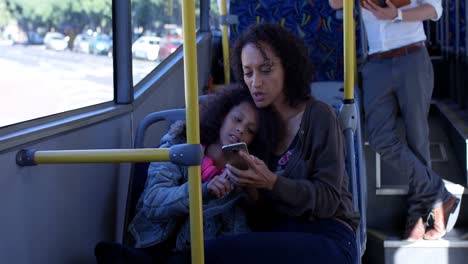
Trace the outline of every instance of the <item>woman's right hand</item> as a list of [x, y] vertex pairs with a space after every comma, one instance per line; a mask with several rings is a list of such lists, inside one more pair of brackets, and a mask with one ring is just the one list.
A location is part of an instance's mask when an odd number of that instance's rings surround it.
[[227, 174], [226, 170], [220, 175], [215, 176], [208, 184], [207, 187], [208, 193], [216, 197], [217, 198], [221, 198], [225, 196], [227, 194], [232, 191], [233, 187], [232, 183], [226, 178]]
[[246, 170], [241, 170], [232, 166], [233, 165], [227, 164], [225, 172], [227, 171], [229, 179], [238, 186], [246, 188], [265, 189], [272, 190], [276, 182], [278, 176], [274, 173], [270, 171], [264, 162], [260, 159], [252, 155], [249, 155], [243, 152], [238, 153], [247, 163], [249, 168]]

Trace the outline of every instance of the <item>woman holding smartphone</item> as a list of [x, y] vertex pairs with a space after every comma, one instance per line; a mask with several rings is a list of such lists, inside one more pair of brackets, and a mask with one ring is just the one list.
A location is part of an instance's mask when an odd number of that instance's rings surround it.
[[[356, 263], [355, 231], [360, 217], [353, 213], [352, 196], [348, 190], [348, 179], [345, 169], [344, 142], [338, 120], [333, 109], [326, 104], [315, 99], [310, 94], [311, 77], [313, 73], [306, 48], [302, 40], [288, 30], [279, 25], [259, 24], [250, 27], [235, 43], [231, 54], [232, 68], [237, 78], [243, 80], [258, 108], [272, 107], [278, 114], [285, 130], [284, 136], [275, 145], [273, 152], [276, 157], [271, 165], [272, 171], [262, 159], [253, 155], [240, 154], [249, 165], [249, 170], [240, 170], [228, 164], [227, 169], [230, 179], [238, 186], [257, 191], [260, 209], [269, 208], [268, 218], [263, 217], [260, 224], [268, 227], [266, 233], [252, 233], [220, 238], [213, 243], [207, 243], [206, 248], [207, 263], [240, 263], [245, 259], [262, 263], [350, 263]], [[262, 255], [258, 251], [269, 252]], [[229, 257], [222, 256], [229, 253]]]

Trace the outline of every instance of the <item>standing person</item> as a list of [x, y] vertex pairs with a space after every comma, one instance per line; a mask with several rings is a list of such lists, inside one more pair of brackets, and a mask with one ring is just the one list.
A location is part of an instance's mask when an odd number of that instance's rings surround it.
[[[430, 19], [436, 21], [442, 16], [441, 0], [411, 0], [406, 6], [396, 7], [390, 0], [386, 0], [386, 7], [382, 7], [369, 0], [362, 0], [361, 12], [367, 34], [369, 50], [368, 60], [362, 69], [365, 122], [370, 145], [378, 152], [385, 161], [409, 178], [408, 205], [408, 212], [403, 238], [410, 240], [418, 240], [423, 238], [429, 240], [440, 239], [452, 227], [457, 216], [453, 213], [460, 203], [458, 199], [446, 190], [442, 179], [431, 168], [429, 148], [429, 137], [428, 116], [433, 87], [433, 68], [425, 44], [426, 37], [422, 21]], [[396, 120], [398, 111], [402, 114], [406, 135], [407, 143], [399, 141], [396, 130]], [[426, 231], [425, 221], [430, 212], [434, 219], [433, 227]], [[344, 0], [328, 0], [332, 8], [341, 8]]]
[[232, 68], [237, 78], [244, 81], [257, 107], [262, 108], [271, 108], [277, 112], [285, 130], [282, 137], [274, 146], [275, 159], [271, 162], [265, 162], [254, 155], [240, 154], [249, 163], [249, 170], [240, 170], [230, 165], [226, 166], [229, 178], [237, 186], [251, 190], [260, 210], [270, 209], [268, 217], [262, 218], [263, 231], [223, 237], [205, 243], [206, 263], [311, 263], [355, 263], [356, 257], [355, 232], [359, 217], [353, 212], [352, 196], [348, 190], [348, 179], [345, 169], [344, 144], [340, 126], [334, 110], [326, 104], [315, 99], [310, 94], [310, 85], [312, 74], [312, 69], [304, 42], [290, 31], [278, 25], [259, 24], [252, 26], [237, 39], [232, 50]]

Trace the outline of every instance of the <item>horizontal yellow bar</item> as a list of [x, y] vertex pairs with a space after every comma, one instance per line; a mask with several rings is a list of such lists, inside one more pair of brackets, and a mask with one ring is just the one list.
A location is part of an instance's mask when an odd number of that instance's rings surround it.
[[163, 161], [169, 161], [169, 148], [154, 148], [148, 149], [106, 149], [84, 150], [68, 150], [46, 151], [36, 151], [34, 155], [34, 160], [36, 164], [45, 164], [68, 163], [108, 163], [131, 162], [140, 162]]

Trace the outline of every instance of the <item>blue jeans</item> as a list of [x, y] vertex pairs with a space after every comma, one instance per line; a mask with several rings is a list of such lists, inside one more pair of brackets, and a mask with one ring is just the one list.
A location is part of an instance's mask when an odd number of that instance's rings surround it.
[[205, 242], [205, 260], [207, 264], [214, 263], [220, 264], [279, 263], [290, 263], [294, 264], [305, 263], [314, 263], [318, 264], [323, 263], [352, 264], [356, 263], [357, 254], [355, 240], [355, 235], [352, 230], [343, 224], [335, 220], [329, 219], [324, 219], [311, 222], [301, 222], [293, 220], [286, 220], [276, 224], [271, 232], [257, 232], [226, 236]]

